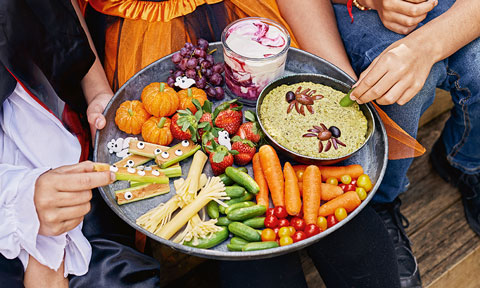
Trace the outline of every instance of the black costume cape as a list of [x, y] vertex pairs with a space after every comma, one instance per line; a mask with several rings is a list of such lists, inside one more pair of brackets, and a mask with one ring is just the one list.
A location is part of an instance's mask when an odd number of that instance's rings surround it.
[[86, 109], [86, 102], [81, 89], [80, 82], [93, 64], [95, 57], [89, 45], [87, 37], [69, 0], [0, 0], [0, 104], [12, 93], [16, 85], [16, 79], [23, 84], [26, 89], [40, 99], [46, 99], [52, 88], [60, 98], [74, 110], [83, 113]]

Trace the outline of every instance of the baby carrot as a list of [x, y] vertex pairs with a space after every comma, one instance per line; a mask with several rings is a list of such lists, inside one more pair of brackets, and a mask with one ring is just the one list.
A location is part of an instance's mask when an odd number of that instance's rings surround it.
[[318, 210], [318, 216], [322, 216], [326, 217], [326, 216], [334, 214], [336, 209], [342, 207], [349, 213], [356, 209], [360, 205], [361, 201], [356, 191], [349, 191], [327, 202], [320, 206]]
[[297, 177], [295, 172], [292, 167], [292, 165], [287, 161], [284, 166], [285, 190], [285, 204], [286, 210], [289, 215], [297, 215], [301, 210], [302, 206], [302, 202], [300, 198], [300, 194], [299, 190]]
[[307, 224], [314, 224], [317, 220], [318, 208], [321, 202], [321, 173], [319, 168], [314, 165], [309, 165], [305, 170], [303, 177], [303, 207], [304, 219]]
[[269, 145], [264, 145], [259, 148], [259, 152], [261, 167], [263, 172], [271, 194], [272, 199], [274, 206], [285, 206], [284, 193], [284, 180], [282, 168], [278, 156], [273, 147]]
[[322, 174], [322, 180], [325, 181], [330, 177], [334, 177], [335, 178], [340, 179], [341, 176], [346, 175], [350, 175], [352, 179], [353, 179], [357, 178], [364, 173], [362, 166], [357, 164], [352, 164], [354, 165], [340, 166], [319, 166], [320, 170]]
[[263, 172], [262, 169], [260, 161], [260, 157], [258, 153], [256, 153], [253, 158], [252, 163], [254, 178], [258, 185], [259, 185], [260, 189], [259, 193], [256, 196], [256, 201], [258, 205], [263, 205], [267, 208], [269, 208], [269, 199], [268, 192], [269, 192], [267, 183]]
[[326, 183], [322, 183], [321, 186], [322, 191], [322, 195], [321, 196], [322, 200], [327, 201], [331, 200], [343, 194], [344, 192], [340, 186], [330, 184]]

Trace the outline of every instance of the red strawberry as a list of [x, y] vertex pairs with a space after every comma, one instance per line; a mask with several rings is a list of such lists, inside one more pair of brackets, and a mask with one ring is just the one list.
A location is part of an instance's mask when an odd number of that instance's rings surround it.
[[191, 139], [196, 142], [196, 137], [194, 140], [192, 137], [192, 129], [194, 132], [195, 137], [196, 126], [197, 124], [193, 115], [184, 114], [179, 112], [172, 116], [172, 122], [170, 125], [170, 130], [172, 133], [173, 138], [180, 140], [184, 140]]
[[214, 145], [215, 149], [209, 154], [209, 159], [211, 166], [214, 175], [219, 175], [223, 173], [224, 173], [226, 168], [233, 165], [234, 161], [234, 157], [230, 151], [225, 146], [217, 145], [213, 144], [214, 142], [211, 143]]
[[234, 135], [238, 130], [238, 129], [242, 123], [243, 116], [241, 110], [243, 105], [237, 105], [235, 100], [225, 102], [220, 105], [215, 109], [214, 116], [214, 123], [215, 127], [222, 128], [227, 131], [230, 135]]
[[255, 145], [252, 141], [248, 140], [244, 140], [239, 137], [240, 136], [236, 136], [232, 138], [233, 143], [232, 146], [232, 150], [234, 150], [238, 151], [238, 154], [234, 156], [234, 163], [240, 166], [243, 166], [247, 164], [252, 160], [255, 153], [256, 153], [256, 149]]
[[[204, 113], [199, 120], [199, 124], [198, 127], [199, 127], [198, 131], [200, 138], [201, 138], [204, 132], [210, 130], [213, 125], [212, 121], [212, 117], [211, 113]], [[207, 123], [211, 126], [209, 128], [207, 124], [200, 124], [205, 122]], [[204, 126], [206, 127], [203, 127]]]
[[253, 142], [253, 143], [257, 143], [260, 141], [263, 134], [259, 126], [255, 113], [249, 110], [245, 111], [245, 118], [251, 122], [246, 122], [242, 124], [236, 134], [238, 136], [242, 139], [247, 139]]

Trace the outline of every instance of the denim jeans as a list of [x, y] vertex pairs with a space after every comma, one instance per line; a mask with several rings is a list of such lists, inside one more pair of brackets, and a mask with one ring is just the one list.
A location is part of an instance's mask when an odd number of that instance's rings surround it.
[[[413, 137], [417, 135], [419, 118], [428, 107], [433, 103], [436, 87], [440, 88], [450, 92], [454, 105], [450, 117], [445, 125], [442, 135], [442, 139], [447, 151], [447, 159], [452, 166], [468, 174], [480, 173], [480, 37], [462, 48], [452, 55], [434, 65], [422, 89], [413, 99], [403, 106], [395, 104], [381, 107], [394, 121]], [[391, 31], [384, 27], [376, 11], [363, 11], [353, 8], [354, 21], [352, 24], [345, 5], [336, 4], [334, 8], [340, 33], [353, 68], [358, 75], [367, 68], [374, 59], [391, 44], [405, 36]], [[407, 189], [408, 181], [406, 174], [413, 159], [392, 160], [388, 162], [386, 173], [381, 185], [373, 200], [377, 202], [390, 202]], [[442, 14], [454, 4], [455, 0], [442, 0], [428, 15], [419, 27]], [[462, 29], [470, 29], [468, 26]]]

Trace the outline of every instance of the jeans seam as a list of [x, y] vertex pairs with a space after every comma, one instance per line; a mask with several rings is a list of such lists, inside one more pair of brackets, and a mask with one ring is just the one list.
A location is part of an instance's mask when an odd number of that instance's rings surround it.
[[458, 101], [461, 106], [464, 117], [464, 121], [465, 129], [459, 142], [453, 146], [452, 151], [446, 156], [451, 165], [457, 168], [460, 168], [466, 171], [473, 172], [480, 170], [480, 167], [473, 169], [468, 169], [456, 163], [453, 158], [457, 155], [459, 151], [466, 143], [466, 139], [469, 135], [471, 128], [471, 122], [469, 117], [468, 108], [465, 103], [468, 101], [471, 96], [471, 92], [468, 88], [464, 88], [460, 87], [459, 81], [460, 79], [460, 75], [451, 69], [447, 65], [447, 74], [451, 76], [456, 76], [457, 80], [454, 83], [455, 89], [458, 91], [466, 91], [468, 96]]

